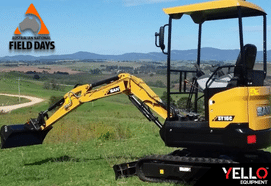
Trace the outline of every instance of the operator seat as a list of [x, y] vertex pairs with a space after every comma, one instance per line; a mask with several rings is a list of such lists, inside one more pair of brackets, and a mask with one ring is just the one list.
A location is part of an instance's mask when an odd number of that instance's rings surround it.
[[252, 82], [251, 77], [247, 76], [246, 78], [243, 70], [244, 65], [246, 66], [247, 74], [251, 74], [252, 73], [256, 58], [257, 51], [257, 47], [255, 45], [251, 44], [247, 44], [243, 47], [244, 53], [244, 60], [241, 60], [241, 50], [240, 52], [236, 62], [236, 65], [234, 69], [234, 76], [230, 81], [227, 87], [231, 87], [242, 86], [247, 85], [247, 82]]

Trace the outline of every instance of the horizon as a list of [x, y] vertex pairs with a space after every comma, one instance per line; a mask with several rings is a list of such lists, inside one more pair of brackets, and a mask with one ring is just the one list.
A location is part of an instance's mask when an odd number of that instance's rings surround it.
[[[100, 55], [117, 55], [132, 54], [137, 53], [142, 54], [157, 53], [161, 52], [162, 55], [162, 53], [161, 51], [145, 52], [130, 52], [119, 54], [102, 54], [86, 51], [77, 51], [77, 52], [62, 54], [58, 54], [50, 53], [46, 55], [33, 55], [33, 54], [29, 52], [30, 53], [25, 52], [21, 52], [14, 55], [9, 55], [0, 57], [0, 59], [2, 58], [9, 57], [20, 56], [24, 56], [41, 57], [51, 56], [60, 55], [70, 55], [82, 52], [83, 53], [88, 53]], [[201, 47], [201, 49], [205, 49], [207, 48], [220, 50], [231, 51], [236, 50], [240, 51], [240, 49], [223, 49], [212, 47]], [[197, 50], [197, 48], [193, 48], [195, 49], [185, 49], [183, 50], [173, 49], [170, 51], [182, 51]], [[263, 52], [262, 50], [258, 50], [257, 52]], [[271, 49], [270, 50], [266, 50], [268, 51], [266, 52], [271, 51]]]
[[[202, 2], [208, 1], [206, 0], [138, 0], [116, 0], [86, 1], [58, 0], [54, 1], [48, 0], [31, 0], [20, 1], [17, 0], [13, 1], [4, 1], [0, 8], [0, 15], [2, 22], [0, 34], [1, 43], [0, 48], [0, 57], [20, 55], [42, 56], [75, 54], [76, 52], [83, 51], [103, 55], [120, 55], [128, 53], [143, 53], [160, 52], [159, 48], [155, 47], [154, 42], [154, 33], [158, 31], [160, 26], [168, 23], [168, 16], [162, 10], [162, 8], [171, 7]], [[14, 35], [15, 28], [24, 20], [26, 10], [32, 2], [49, 31], [51, 40], [55, 41], [55, 50], [51, 52], [42, 51], [42, 52], [29, 51], [25, 52], [18, 52], [10, 51], [8, 45]], [[209, 47], [226, 50], [235, 50], [239, 48], [238, 25], [236, 18], [222, 21], [207, 22], [203, 24], [202, 43], [202, 48]], [[198, 28], [188, 16], [183, 16], [182, 20], [173, 21], [172, 46], [172, 50], [192, 50], [197, 48], [197, 42]], [[245, 43], [251, 43], [256, 45], [259, 51], [262, 50], [262, 17], [244, 19], [244, 23]], [[271, 13], [271, 2], [265, 1], [249, 0], [249, 2], [256, 4], [264, 8], [267, 14]], [[268, 39], [271, 29], [271, 20], [267, 18]], [[28, 36], [32, 34], [30, 31], [26, 31], [21, 36]], [[271, 48], [271, 44], [267, 43], [267, 49]]]
[[[58, 54], [50, 55], [34, 56], [30, 54], [21, 54], [17, 55], [0, 57], [0, 62], [18, 61], [29, 61], [29, 62], [38, 60], [39, 61], [51, 61], [56, 62], [60, 60], [77, 60], [82, 61], [89, 60], [120, 61], [165, 61], [167, 56], [160, 52], [155, 52], [143, 53], [133, 52], [121, 54], [112, 55], [108, 54], [101, 54], [93, 53], [85, 51], [79, 51], [74, 53], [68, 54]], [[239, 49], [221, 49], [209, 47], [203, 47], [201, 54], [201, 61], [236, 61], [240, 51]], [[185, 50], [172, 50], [171, 60], [176, 61], [190, 61], [196, 60], [197, 56], [197, 49], [189, 49]], [[256, 61], [261, 62], [263, 59], [263, 51], [257, 51]], [[267, 50], [267, 61], [271, 61], [271, 50]]]

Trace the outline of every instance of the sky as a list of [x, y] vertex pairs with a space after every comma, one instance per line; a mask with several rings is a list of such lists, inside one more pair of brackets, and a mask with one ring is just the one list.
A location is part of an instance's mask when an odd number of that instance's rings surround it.
[[[34, 55], [36, 56], [58, 54], [69, 54], [81, 51], [85, 51], [100, 54], [122, 54], [132, 52], [140, 52], [145, 53], [162, 51], [154, 45], [154, 34], [159, 31], [159, 27], [168, 23], [168, 16], [161, 10], [164, 8], [202, 2], [207, 0], [91, 0], [30, 0], [10, 0], [1, 2], [0, 11], [0, 18], [1, 22], [0, 31], [0, 57], [22, 54]], [[25, 13], [31, 3], [33, 3], [43, 21], [48, 29], [50, 33], [51, 40], [55, 42], [55, 49], [52, 51], [46, 51], [42, 52], [28, 51], [23, 53], [9, 50], [9, 41], [11, 41], [15, 30], [26, 17]], [[206, 22], [203, 25], [202, 38], [202, 47], [211, 47], [223, 49], [239, 49], [238, 24], [236, 19], [229, 20]], [[193, 22], [189, 16], [183, 16], [182, 19], [173, 21], [172, 44], [172, 50], [180, 50], [193, 49], [197, 48], [197, 42], [198, 26]], [[245, 43], [251, 43], [257, 46], [258, 50], [262, 50], [262, 17], [244, 19]], [[271, 15], [271, 1], [263, 0], [247, 0], [250, 2], [258, 5], [264, 9], [266, 13]], [[267, 15], [268, 33], [268, 39], [267, 43], [268, 49], [271, 49], [270, 39], [271, 23], [271, 19]], [[30, 31], [23, 34], [29, 35], [33, 35]]]

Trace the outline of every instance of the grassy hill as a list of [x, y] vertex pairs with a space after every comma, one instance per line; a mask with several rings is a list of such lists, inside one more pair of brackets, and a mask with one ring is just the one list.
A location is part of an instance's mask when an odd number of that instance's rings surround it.
[[[152, 154], [164, 154], [173, 151], [174, 149], [166, 147], [160, 138], [158, 129], [154, 124], [147, 121], [145, 117], [133, 106], [125, 95], [118, 95], [90, 103], [86, 103], [56, 123], [46, 138], [43, 145], [6, 149], [0, 150], [0, 185], [83, 185], [166, 185], [162, 184], [146, 183], [141, 181], [136, 177], [125, 179], [115, 180], [114, 172], [112, 168], [114, 164], [122, 163], [132, 161], [144, 156]], [[46, 90], [42, 88], [42, 81], [21, 81], [21, 94], [31, 95], [47, 99], [47, 101], [34, 106], [13, 111], [10, 114], [0, 115], [0, 126], [12, 124], [22, 124], [31, 118], [36, 118], [39, 112], [48, 109], [48, 99], [53, 95], [58, 96], [63, 95], [71, 88], [67, 87], [62, 91]], [[1, 92], [10, 93], [17, 93], [17, 79], [0, 79]], [[163, 89], [153, 89], [161, 96]]]

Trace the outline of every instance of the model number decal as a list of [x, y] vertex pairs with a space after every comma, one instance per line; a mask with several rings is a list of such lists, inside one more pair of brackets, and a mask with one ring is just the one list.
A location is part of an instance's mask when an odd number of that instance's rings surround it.
[[257, 116], [261, 116], [270, 115], [270, 106], [260, 106], [262, 107], [257, 107]]
[[120, 87], [118, 85], [117, 87], [111, 88], [107, 93], [107, 94], [111, 94], [115, 93], [120, 92]]
[[215, 121], [233, 121], [233, 120], [235, 116], [217, 116], [212, 120]]

